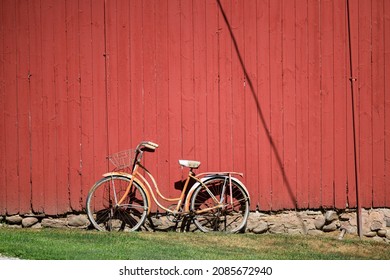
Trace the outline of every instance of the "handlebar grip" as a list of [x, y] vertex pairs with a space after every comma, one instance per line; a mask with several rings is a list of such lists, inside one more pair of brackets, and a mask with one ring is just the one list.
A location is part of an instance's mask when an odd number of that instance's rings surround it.
[[159, 145], [150, 141], [144, 141], [142, 142], [137, 146], [136, 150], [139, 151], [151, 151], [151, 152], [155, 151], [155, 150], [158, 146]]
[[145, 148], [152, 150], [155, 150], [158, 146], [159, 145], [150, 141], [147, 142], [143, 142], [145, 143], [143, 144]]
[[155, 151], [155, 150], [158, 146], [159, 145], [150, 141], [144, 141], [139, 143], [136, 149], [136, 151], [149, 151], [151, 152]]
[[156, 143], [149, 141], [148, 140], [147, 144], [155, 147], [156, 148], [158, 148], [159, 145]]

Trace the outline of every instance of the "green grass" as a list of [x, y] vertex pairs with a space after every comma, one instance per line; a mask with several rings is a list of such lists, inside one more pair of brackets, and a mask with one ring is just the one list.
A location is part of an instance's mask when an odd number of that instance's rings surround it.
[[339, 260], [348, 259], [390, 259], [390, 245], [381, 242], [363, 241], [353, 238], [339, 240], [335, 238], [282, 235], [268, 235], [240, 234], [236, 235], [218, 234], [162, 232], [110, 233], [105, 233], [94, 231], [46, 229], [35, 230], [31, 229], [20, 229], [0, 228], [0, 254], [23, 259], [44, 260], [131, 260], [159, 260], [163, 259], [174, 260], [236, 259], [247, 260], [253, 259], [258, 260], [262, 259], [277, 260], [316, 260], [335, 259]]

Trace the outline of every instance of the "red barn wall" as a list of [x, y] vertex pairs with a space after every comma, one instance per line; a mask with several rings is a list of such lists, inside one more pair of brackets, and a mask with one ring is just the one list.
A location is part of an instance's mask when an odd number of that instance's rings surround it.
[[[363, 207], [390, 207], [390, 97], [387, 93], [390, 85], [390, 6], [389, 1], [350, 0], [350, 52], [346, 1], [318, 0], [152, 0], [148, 1], [132, 0], [0, 0], [0, 214], [29, 213], [59, 214], [71, 211], [83, 211], [88, 190], [101, 174], [112, 168], [106, 160], [108, 154], [135, 146], [140, 140], [152, 140], [161, 145], [156, 153], [146, 155], [146, 164], [155, 175], [163, 193], [169, 196], [179, 195], [173, 184], [185, 175], [177, 164], [178, 159], [196, 159], [202, 162], [200, 171], [232, 170], [245, 173], [244, 181], [250, 191], [253, 209], [272, 210], [303, 208], [343, 208], [356, 207], [350, 77], [354, 78], [356, 134], [359, 183]], [[352, 75], [350, 69], [350, 56], [352, 60]]]

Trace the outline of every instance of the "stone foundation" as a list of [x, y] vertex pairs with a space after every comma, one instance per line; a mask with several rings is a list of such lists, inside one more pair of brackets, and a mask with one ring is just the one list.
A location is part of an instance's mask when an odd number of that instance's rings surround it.
[[[357, 223], [356, 212], [352, 211], [347, 211], [337, 212], [333, 210], [323, 211], [314, 211], [309, 210], [305, 211], [287, 211], [275, 214], [253, 213], [249, 216], [247, 231], [255, 233], [277, 233], [292, 234], [315, 235], [321, 235], [331, 233], [338, 233], [340, 240], [346, 234], [357, 235]], [[390, 209], [371, 209], [362, 211], [362, 230], [365, 237], [380, 241], [384, 241], [390, 243]]]
[[[252, 212], [249, 216], [246, 232], [257, 234], [292, 234], [311, 235], [338, 234], [340, 240], [346, 234], [357, 235], [357, 225], [356, 212], [347, 210], [339, 211], [330, 210], [326, 211], [320, 211], [307, 210], [303, 211], [286, 211], [275, 213]], [[0, 227], [25, 228], [57, 228], [90, 229], [90, 222], [85, 214], [69, 214], [61, 217], [53, 217], [42, 215], [22, 215], [0, 216]], [[390, 209], [385, 208], [362, 210], [363, 234], [366, 238], [390, 243]], [[165, 231], [174, 230], [197, 231], [196, 227], [190, 222], [179, 222], [177, 223], [165, 215], [161, 214], [153, 214], [146, 222], [142, 229], [146, 231]]]

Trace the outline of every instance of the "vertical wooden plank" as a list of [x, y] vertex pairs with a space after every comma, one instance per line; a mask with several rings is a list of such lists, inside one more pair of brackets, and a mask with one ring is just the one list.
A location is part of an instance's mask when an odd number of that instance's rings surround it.
[[17, 62], [17, 91], [18, 135], [18, 165], [19, 187], [19, 213], [26, 213], [30, 212], [31, 194], [31, 189], [30, 180], [31, 176], [30, 163], [30, 125], [29, 121], [30, 109], [29, 78], [28, 76], [29, 70], [29, 38], [28, 9], [28, 2], [24, 1], [17, 1], [16, 6], [16, 12], [17, 32], [16, 36], [17, 40]]
[[94, 182], [98, 178], [95, 174], [94, 170], [93, 151], [93, 102], [93, 94], [92, 90], [93, 86], [93, 78], [92, 31], [91, 25], [92, 21], [91, 16], [92, 16], [91, 12], [92, 0], [79, 1], [80, 38], [80, 90], [81, 124], [81, 170], [82, 176], [81, 180], [82, 194], [81, 200], [84, 207], [87, 194]]
[[80, 72], [79, 68], [80, 62], [79, 49], [80, 51], [79, 22], [79, 17], [78, 13], [79, 7], [79, 0], [66, 1], [66, 9], [67, 59], [67, 79], [68, 107], [68, 129], [73, 132], [69, 136], [69, 170], [70, 208], [76, 211], [80, 211], [82, 207], [80, 203], [81, 185], [81, 180], [80, 176], [81, 172], [81, 149], [81, 133], [80, 129], [81, 125], [80, 98]]
[[[348, 179], [347, 197], [348, 201], [348, 206], [352, 208], [357, 206], [356, 195], [355, 169], [354, 162], [355, 158], [354, 155], [353, 128], [352, 109], [354, 105], [355, 111], [356, 141], [357, 157], [357, 162], [359, 162], [359, 115], [358, 80], [359, 73], [358, 59], [359, 56], [358, 47], [359, 34], [358, 29], [359, 22], [358, 21], [358, 0], [350, 0], [349, 4], [350, 14], [350, 29], [351, 50], [348, 51], [347, 66], [348, 64], [348, 78], [353, 78], [354, 102], [352, 106], [351, 89], [350, 85], [348, 86], [347, 99], [347, 157]], [[352, 52], [352, 73], [350, 73], [350, 51]]]
[[310, 137], [309, 146], [309, 208], [317, 208], [321, 206], [321, 126], [320, 111], [321, 113], [320, 100], [320, 63], [319, 59], [320, 51], [320, 40], [319, 36], [320, 32], [319, 21], [319, 5], [318, 1], [308, 0], [308, 32], [309, 40], [308, 44], [309, 52], [309, 108], [308, 119], [310, 120], [309, 125], [309, 133]]
[[[44, 183], [45, 203], [44, 209], [45, 213], [50, 215], [57, 214], [57, 202], [56, 165], [52, 164], [56, 161], [56, 137], [55, 118], [56, 120], [55, 106], [56, 98], [54, 88], [54, 68], [53, 43], [54, 39], [53, 18], [53, 6], [54, 2], [44, 1], [41, 5], [41, 10], [43, 15], [42, 20], [42, 27], [41, 31], [42, 35], [42, 74], [44, 78], [42, 85], [43, 111], [43, 115], [42, 119], [43, 129], [44, 156], [43, 158], [44, 170], [51, 170], [44, 176]], [[39, 175], [42, 176], [43, 172]]]
[[109, 132], [108, 128], [107, 103], [107, 76], [106, 61], [108, 53], [107, 51], [106, 44], [107, 39], [106, 36], [107, 29], [106, 28], [106, 1], [102, 0], [91, 0], [91, 34], [92, 68], [92, 89], [93, 113], [93, 135], [92, 139], [93, 153], [93, 158], [95, 177], [97, 178], [101, 177], [102, 172], [105, 172], [113, 166], [109, 166], [106, 157], [109, 152], [108, 149], [108, 138]]
[[117, 0], [112, 1], [105, 1], [105, 16], [106, 52], [105, 56], [106, 62], [106, 74], [107, 94], [107, 98], [108, 140], [108, 153], [111, 154], [119, 151], [118, 142], [120, 135], [118, 109], [119, 100], [120, 100], [118, 89], [118, 61], [120, 58], [118, 57], [117, 34]]
[[[156, 84], [156, 38], [155, 34], [156, 30], [155, 19], [155, 1], [144, 1], [142, 9], [143, 16], [142, 17], [142, 22], [143, 34], [142, 38], [143, 42], [143, 77], [144, 99], [144, 139], [147, 140], [156, 141], [157, 133], [157, 101], [156, 99], [157, 95], [155, 83]], [[157, 165], [158, 157], [155, 153], [146, 155], [145, 159], [145, 163], [152, 174], [156, 177], [158, 170]], [[159, 186], [171, 188], [170, 184], [162, 185], [158, 182]], [[163, 193], [167, 193], [166, 189], [160, 188]], [[164, 150], [167, 147], [163, 147]]]
[[334, 163], [335, 207], [339, 209], [345, 209], [347, 206], [347, 155], [347, 121], [347, 103], [348, 93], [347, 91], [349, 84], [347, 73], [347, 67], [348, 41], [346, 25], [346, 4], [340, 1], [336, 1], [333, 6], [334, 18], [334, 31], [333, 35], [334, 49], [333, 63], [334, 67], [334, 147]]
[[257, 1], [257, 42], [258, 46], [257, 57], [258, 64], [257, 91], [258, 89], [257, 99], [258, 130], [259, 136], [258, 142], [259, 162], [259, 173], [258, 177], [259, 184], [258, 188], [259, 196], [257, 203], [257, 207], [262, 210], [271, 210], [272, 206], [272, 164], [271, 157], [273, 139], [271, 133], [271, 121], [270, 117], [271, 113], [271, 87], [270, 78], [271, 74], [270, 67], [271, 62], [270, 53], [270, 2], [266, 0], [264, 1]]
[[[4, 63], [5, 65], [4, 51], [5, 27], [3, 14], [6, 7], [3, 0], [0, 3], [0, 56], [0, 112], [1, 120], [5, 119], [4, 118], [5, 102], [5, 72]], [[0, 215], [6, 215], [6, 189], [5, 187], [6, 183], [5, 170], [6, 166], [5, 151], [6, 147], [5, 146], [6, 141], [5, 136], [5, 124], [3, 120], [0, 123], [0, 183], [1, 186], [0, 191]]]
[[[181, 1], [168, 1], [168, 49], [170, 50], [168, 53], [169, 80], [168, 87], [169, 85], [168, 102], [169, 132], [170, 139], [168, 148], [169, 150], [170, 178], [170, 182], [181, 180], [181, 173], [179, 168], [177, 168], [177, 161], [182, 155], [182, 140], [181, 128], [182, 124], [181, 119], [182, 113], [181, 84], [182, 78], [180, 64], [181, 66], [180, 47], [180, 31], [181, 25], [180, 21]], [[170, 185], [168, 193], [172, 193], [174, 188]]]
[[233, 133], [232, 137], [233, 141], [233, 169], [246, 174], [245, 154], [245, 107], [244, 84], [244, 72], [242, 64], [244, 52], [244, 10], [243, 2], [234, 0], [232, 3], [232, 18], [230, 24], [233, 36], [232, 41], [233, 45], [232, 48], [232, 101], [233, 105], [232, 116], [232, 129]]
[[373, 105], [372, 109], [373, 153], [373, 207], [381, 207], [385, 206], [385, 190], [386, 188], [384, 182], [386, 174], [385, 171], [385, 73], [384, 56], [385, 50], [384, 45], [385, 41], [384, 32], [384, 5], [383, 1], [373, 1], [372, 4], [372, 82]]
[[118, 117], [119, 135], [118, 144], [119, 150], [129, 149], [131, 144], [130, 142], [131, 136], [131, 112], [130, 108], [131, 104], [130, 85], [130, 43], [130, 24], [131, 20], [130, 15], [130, 2], [125, 0], [119, 0], [117, 3], [117, 59], [118, 74], [117, 72], [118, 82], [117, 87], [120, 100], [117, 105]]
[[284, 117], [283, 104], [283, 86], [281, 77], [283, 76], [282, 53], [282, 1], [270, 1], [270, 42], [273, 42], [273, 46], [270, 49], [270, 82], [271, 104], [271, 133], [272, 137], [271, 141], [272, 153], [271, 161], [272, 165], [272, 209], [278, 210], [283, 208], [286, 201], [283, 201], [284, 194], [286, 190], [284, 187], [284, 168], [283, 164], [284, 160], [283, 141], [283, 121]]
[[308, 45], [308, 6], [306, 0], [298, 0], [296, 3], [296, 23], [295, 27], [296, 41], [296, 101], [297, 135], [297, 208], [304, 209], [309, 207], [309, 184], [308, 180], [309, 176], [308, 169], [309, 171], [308, 147], [309, 143], [309, 124], [308, 113], [309, 109], [308, 102], [309, 99], [308, 82], [308, 54], [309, 50]]
[[333, 157], [334, 153], [334, 145], [333, 141], [334, 137], [334, 132], [333, 128], [334, 120], [334, 94], [333, 90], [334, 84], [333, 80], [334, 76], [333, 71], [334, 67], [333, 62], [334, 51], [333, 32], [334, 25], [333, 8], [333, 1], [328, 0], [326, 1], [321, 1], [320, 31], [321, 41], [320, 47], [321, 51], [320, 57], [321, 77], [321, 172], [321, 201], [322, 207], [329, 208], [334, 207], [334, 161]]
[[16, 51], [17, 47], [16, 28], [16, 1], [4, 1], [4, 8], [2, 16], [3, 20], [2, 23], [4, 26], [4, 39], [3, 43], [4, 61], [4, 119], [3, 119], [5, 126], [5, 160], [6, 158], [5, 175], [6, 181], [4, 186], [6, 189], [6, 208], [7, 214], [15, 214], [19, 212], [19, 203], [18, 152], [18, 135], [17, 126], [18, 122], [17, 110], [18, 98], [17, 94], [18, 90], [17, 85], [17, 55]]
[[[143, 77], [144, 99], [144, 136], [145, 140], [156, 141], [157, 129], [156, 116], [157, 118], [157, 103], [156, 98], [157, 94], [155, 85], [156, 81], [155, 72], [155, 32], [155, 10], [154, 1], [144, 1], [142, 9], [143, 17], [142, 15], [143, 37], [142, 36], [143, 44]], [[157, 171], [157, 156], [154, 154], [149, 154], [145, 156], [145, 161], [151, 173], [155, 175]]]
[[195, 95], [194, 99], [195, 125], [194, 129], [196, 138], [195, 154], [195, 158], [200, 161], [202, 170], [207, 170], [207, 135], [206, 131], [207, 127], [207, 119], [206, 102], [207, 98], [206, 87], [206, 75], [207, 77], [206, 68], [206, 0], [201, 0], [199, 1], [194, 1], [193, 3], [194, 41], [194, 67], [194, 87]]
[[271, 44], [269, 36], [270, 15], [269, 10], [270, 0], [259, 0], [257, 3], [257, 65], [258, 77], [257, 82], [259, 107], [258, 110], [258, 126], [259, 134], [258, 143], [259, 155], [258, 159], [259, 163], [258, 175], [259, 185], [259, 193], [258, 206], [260, 210], [267, 211], [271, 210], [271, 195], [272, 191], [271, 184], [271, 148], [269, 140], [271, 136], [270, 131], [271, 120], [270, 111], [270, 58], [269, 56]]
[[232, 109], [233, 111], [232, 96], [232, 39], [230, 33], [231, 28], [230, 24], [232, 17], [232, 12], [231, 1], [225, 0], [227, 1], [220, 1], [218, 21], [219, 31], [219, 84], [220, 124], [220, 166], [221, 170], [233, 170], [233, 156], [232, 152], [233, 146], [232, 137], [233, 133], [232, 128]]
[[283, 70], [282, 74], [283, 82], [283, 106], [284, 110], [283, 119], [283, 133], [284, 167], [283, 171], [284, 181], [284, 191], [280, 194], [285, 208], [292, 209], [296, 208], [297, 178], [297, 140], [296, 107], [296, 93], [295, 89], [296, 83], [296, 74], [295, 70], [296, 58], [296, 40], [295, 36], [296, 12], [295, 1], [288, 0], [282, 2], [283, 8], [283, 24], [282, 28], [283, 36], [282, 42], [283, 64], [282, 66]]
[[220, 108], [219, 103], [220, 98], [218, 88], [218, 61], [219, 49], [218, 14], [217, 2], [213, 1], [206, 1], [206, 58], [207, 74], [206, 78], [207, 100], [207, 140], [208, 138], [207, 145], [207, 167], [211, 170], [218, 170], [220, 167], [220, 162], [219, 158], [220, 154], [219, 144], [220, 144], [219, 130], [220, 126], [219, 117]]
[[[167, 12], [168, 6], [168, 0], [158, 1], [155, 1], [155, 8], [156, 14], [155, 18], [156, 22], [156, 44], [155, 48], [156, 56], [156, 74], [157, 124], [158, 129], [157, 132], [157, 142], [160, 146], [157, 152], [158, 162], [158, 168], [157, 173], [158, 177], [158, 181], [161, 186], [170, 186], [169, 170], [170, 166], [169, 161], [169, 115], [168, 111], [169, 101], [167, 97], [169, 90], [169, 81], [168, 54], [169, 50], [168, 45], [168, 16]], [[168, 191], [163, 192], [168, 194]]]
[[42, 125], [43, 121], [43, 117], [42, 112], [43, 108], [42, 99], [42, 63], [41, 59], [42, 55], [42, 36], [40, 31], [41, 29], [41, 18], [40, 1], [30, 1], [28, 10], [29, 12], [29, 25], [35, 27], [30, 29], [29, 35], [30, 47], [30, 72], [29, 70], [30, 80], [31, 106], [31, 161], [34, 163], [31, 167], [32, 173], [31, 177], [32, 183], [32, 207], [34, 212], [39, 213], [44, 213], [44, 181], [42, 175], [44, 170], [43, 157], [45, 143], [43, 141], [43, 129]]
[[53, 27], [54, 41], [53, 45], [54, 65], [54, 91], [56, 95], [56, 134], [57, 148], [56, 152], [57, 190], [57, 209], [58, 213], [64, 213], [70, 210], [69, 195], [69, 144], [68, 109], [67, 76], [67, 59], [66, 54], [67, 50], [66, 33], [66, 3], [64, 2], [55, 4], [53, 12]]
[[[386, 185], [385, 194], [385, 202], [386, 206], [390, 206], [390, 188], [388, 187], [390, 184], [390, 176], [387, 175], [390, 174], [390, 113], [389, 115], [390, 107], [390, 97], [389, 93], [384, 95], [385, 99], [384, 101], [385, 103], [385, 175], [385, 187]], [[385, 47], [384, 54], [385, 86], [386, 90], [390, 85], [390, 71], [388, 71], [390, 68], [390, 7], [390, 1], [384, 1], [384, 30], [385, 42], [384, 49]]]
[[143, 118], [144, 114], [143, 97], [143, 67], [142, 58], [143, 54], [142, 23], [142, 0], [130, 1], [130, 17], [131, 21], [130, 28], [130, 38], [131, 42], [130, 49], [131, 73], [131, 123], [131, 146], [135, 148], [138, 143], [143, 140], [144, 119]]
[[193, 80], [194, 72], [193, 41], [193, 1], [189, 0], [181, 1], [181, 12], [180, 16], [181, 26], [180, 32], [181, 36], [181, 66], [182, 78], [181, 82], [182, 104], [182, 137], [183, 141], [182, 146], [182, 158], [194, 159], [195, 153], [195, 140], [194, 125], [195, 127], [194, 118], [195, 117], [194, 110], [194, 87]]
[[257, 34], [256, 29], [257, 9], [257, 5], [256, 1], [244, 1], [244, 42], [242, 55], [244, 60], [244, 67], [246, 72], [244, 86], [244, 94], [245, 114], [243, 115], [245, 118], [245, 129], [246, 133], [245, 137], [246, 179], [246, 185], [251, 188], [251, 195], [256, 200], [258, 200], [259, 194], [258, 185], [259, 187], [258, 176], [254, 176], [257, 172], [259, 163], [258, 158], [259, 153], [258, 148], [258, 132], [259, 104], [257, 82], [258, 69], [257, 68]]
[[360, 155], [359, 160], [360, 186], [359, 188], [362, 207], [372, 207], [372, 178], [373, 172], [372, 168], [373, 164], [372, 151], [372, 80], [371, 53], [371, 1], [364, 0], [359, 2], [359, 81], [359, 115], [360, 131], [359, 135], [360, 141], [359, 149]]
[[106, 159], [108, 152], [108, 134], [109, 132], [107, 126], [107, 104], [106, 85], [105, 58], [106, 54], [105, 43], [105, 11], [104, 0], [90, 2], [92, 5], [92, 46], [93, 64], [92, 66], [93, 70], [92, 74], [93, 84], [92, 88], [93, 94], [93, 105], [94, 135], [93, 139], [94, 153], [94, 166], [96, 175], [101, 176], [101, 173], [107, 171], [108, 167]]

